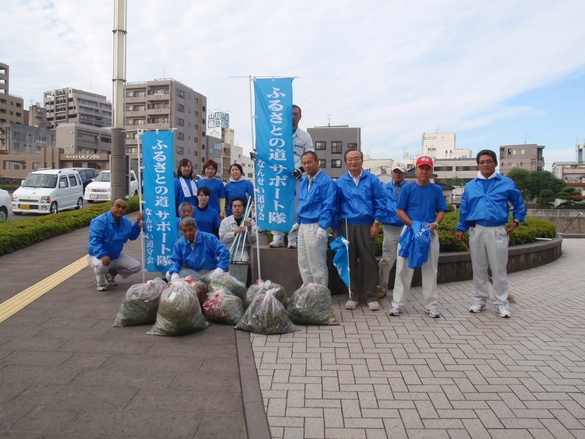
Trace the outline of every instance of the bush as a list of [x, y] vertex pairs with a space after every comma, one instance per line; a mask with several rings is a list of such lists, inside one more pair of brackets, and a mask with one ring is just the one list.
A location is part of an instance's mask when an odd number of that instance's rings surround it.
[[[0, 256], [6, 254], [16, 251], [47, 239], [55, 237], [89, 225], [92, 219], [99, 215], [108, 211], [111, 205], [110, 201], [96, 204], [80, 210], [65, 211], [54, 214], [43, 215], [11, 221], [7, 221], [0, 223]], [[138, 210], [139, 206], [138, 196], [135, 196], [127, 201], [127, 214]]]

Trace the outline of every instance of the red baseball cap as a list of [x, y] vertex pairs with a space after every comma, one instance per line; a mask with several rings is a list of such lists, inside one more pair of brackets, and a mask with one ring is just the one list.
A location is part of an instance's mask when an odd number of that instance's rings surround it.
[[433, 168], [433, 160], [431, 157], [427, 156], [421, 156], [417, 158], [416, 163], [416, 167], [427, 166], [428, 166], [431, 168]]

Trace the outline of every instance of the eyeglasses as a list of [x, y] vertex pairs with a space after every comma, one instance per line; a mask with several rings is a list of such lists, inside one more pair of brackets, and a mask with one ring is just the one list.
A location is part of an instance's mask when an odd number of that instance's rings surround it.
[[481, 165], [490, 165], [494, 163], [496, 163], [492, 160], [486, 160], [482, 161], [479, 161], [478, 164]]

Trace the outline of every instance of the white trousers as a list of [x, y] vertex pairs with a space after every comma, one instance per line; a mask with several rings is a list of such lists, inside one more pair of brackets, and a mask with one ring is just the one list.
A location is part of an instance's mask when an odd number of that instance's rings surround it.
[[[434, 231], [431, 236], [431, 242], [428, 260], [421, 266], [422, 282], [422, 292], [425, 309], [430, 309], [437, 306], [438, 302], [437, 276], [438, 268], [438, 262], [440, 247], [438, 234]], [[397, 256], [395, 286], [394, 285], [392, 307], [403, 308], [407, 302], [410, 291], [412, 278], [415, 270], [408, 267], [408, 259], [403, 257]], [[398, 249], [401, 249], [399, 244]]]
[[135, 273], [139, 272], [142, 268], [141, 264], [131, 257], [120, 253], [120, 256], [116, 259], [111, 261], [110, 266], [105, 266], [100, 259], [93, 256], [88, 255], [87, 260], [88, 264], [94, 271], [97, 283], [104, 285], [105, 281], [104, 275], [110, 270], [115, 270], [124, 279]]
[[505, 225], [494, 227], [485, 227], [477, 225], [469, 230], [469, 244], [471, 256], [473, 275], [473, 282], [476, 290], [475, 299], [475, 303], [485, 305], [489, 296], [488, 265], [491, 269], [493, 283], [494, 299], [494, 306], [508, 305], [508, 295], [509, 291], [507, 277], [508, 246], [509, 240]]
[[[294, 209], [294, 215], [292, 221], [293, 226], [297, 221], [297, 209], [299, 197], [301, 179], [295, 179], [295, 186]], [[280, 231], [271, 231], [273, 235], [273, 244], [284, 244], [284, 232]], [[298, 243], [298, 232], [288, 233], [288, 244], [297, 247]]]
[[312, 283], [319, 283], [325, 286], [328, 286], [327, 249], [327, 240], [318, 240], [317, 235], [319, 225], [317, 222], [312, 224], [301, 224], [298, 233], [298, 261], [299, 271], [303, 280], [303, 286]]
[[383, 251], [382, 258], [379, 263], [379, 287], [381, 291], [386, 292], [388, 291], [389, 276], [393, 265], [397, 258], [397, 251], [398, 243], [402, 230], [402, 226], [383, 225], [384, 236], [382, 250]]

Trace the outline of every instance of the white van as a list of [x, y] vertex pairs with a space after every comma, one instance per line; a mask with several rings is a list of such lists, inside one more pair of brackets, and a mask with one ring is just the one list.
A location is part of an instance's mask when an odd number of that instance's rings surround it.
[[17, 214], [28, 213], [37, 213], [41, 214], [56, 213], [62, 210], [71, 209], [79, 209], [83, 207], [83, 186], [82, 181], [77, 171], [72, 170], [50, 169], [44, 169], [31, 172], [26, 179], [22, 182], [21, 187], [14, 191], [12, 198], [13, 213]]
[[[110, 170], [103, 170], [98, 175], [93, 182], [89, 183], [85, 188], [84, 199], [90, 203], [96, 202], [111, 201], [111, 174]], [[138, 195], [138, 181], [135, 172], [131, 169], [128, 183], [129, 193], [126, 194], [126, 198], [130, 198], [131, 196]]]

